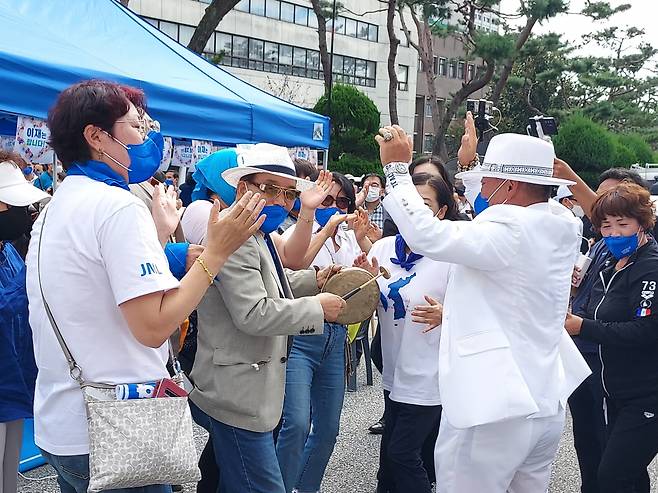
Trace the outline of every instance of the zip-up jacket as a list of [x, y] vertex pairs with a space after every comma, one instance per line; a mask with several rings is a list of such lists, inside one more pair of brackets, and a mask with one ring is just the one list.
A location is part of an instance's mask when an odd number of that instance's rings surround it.
[[649, 236], [649, 241], [630, 257], [625, 267], [615, 272], [615, 258], [608, 261], [609, 265], [600, 272], [598, 281], [594, 284], [581, 329], [580, 337], [598, 343], [602, 367], [602, 380], [606, 394], [614, 398], [625, 399], [658, 394], [658, 301], [655, 294], [658, 289], [658, 243]]

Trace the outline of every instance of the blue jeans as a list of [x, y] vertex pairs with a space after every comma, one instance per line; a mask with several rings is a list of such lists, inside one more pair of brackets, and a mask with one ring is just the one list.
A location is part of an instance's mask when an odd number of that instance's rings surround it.
[[[224, 424], [208, 416], [210, 427], [210, 436], [212, 440], [217, 466], [220, 472], [219, 477], [219, 492], [224, 493], [285, 493], [284, 486], [276, 456], [272, 432], [254, 432]], [[198, 410], [197, 416], [203, 411]]]
[[[57, 478], [61, 493], [87, 493], [87, 489], [89, 484], [89, 455], [59, 456], [51, 454], [43, 450], [40, 451], [46, 460], [57, 472]], [[103, 490], [109, 493], [172, 493], [170, 485], [152, 485], [143, 487]]]
[[315, 492], [319, 491], [324, 473], [334, 448], [338, 433], [345, 388], [345, 350], [346, 328], [341, 325], [325, 323], [323, 335], [295, 337], [288, 361], [286, 373], [286, 383], [281, 432], [280, 430], [276, 450], [287, 493], [296, 488], [300, 493]]

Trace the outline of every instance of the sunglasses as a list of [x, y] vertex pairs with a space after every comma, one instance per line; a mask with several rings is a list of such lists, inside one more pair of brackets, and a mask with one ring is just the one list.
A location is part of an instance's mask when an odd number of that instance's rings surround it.
[[348, 209], [352, 201], [346, 197], [338, 197], [334, 199], [332, 196], [328, 196], [323, 200], [322, 205], [326, 207], [330, 207], [335, 204], [339, 209]]
[[251, 182], [248, 182], [260, 190], [265, 199], [269, 200], [273, 200], [280, 196], [283, 192], [284, 200], [288, 202], [292, 202], [299, 198], [301, 192], [295, 189], [284, 188], [276, 185], [263, 183], [259, 184]]

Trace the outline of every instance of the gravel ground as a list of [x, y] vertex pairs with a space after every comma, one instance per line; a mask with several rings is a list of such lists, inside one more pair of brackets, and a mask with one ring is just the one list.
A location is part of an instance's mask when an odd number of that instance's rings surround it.
[[[359, 370], [359, 384], [357, 392], [346, 394], [341, 424], [341, 432], [323, 483], [323, 493], [373, 493], [375, 489], [375, 480], [378, 458], [379, 436], [369, 435], [366, 428], [381, 416], [383, 409], [383, 399], [381, 389], [381, 379], [375, 369], [375, 385], [371, 387], [365, 385], [365, 372], [362, 364]], [[579, 493], [579, 476], [577, 462], [572, 442], [570, 421], [566, 426], [554, 467], [549, 493]], [[18, 493], [47, 493], [60, 491], [52, 477], [54, 471], [47, 465], [25, 473], [28, 478], [51, 478], [38, 480], [19, 479]], [[650, 467], [652, 479], [652, 493], [658, 493], [658, 464], [655, 460]], [[206, 433], [199, 427], [195, 432], [198, 446], [200, 451], [205, 443]], [[188, 493], [193, 493], [195, 488], [191, 485], [184, 490]]]

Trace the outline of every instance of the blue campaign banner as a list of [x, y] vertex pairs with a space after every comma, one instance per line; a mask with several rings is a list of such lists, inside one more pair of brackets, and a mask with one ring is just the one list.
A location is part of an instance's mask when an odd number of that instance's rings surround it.
[[24, 424], [22, 446], [19, 464], [19, 471], [24, 472], [35, 468], [41, 465], [45, 464], [45, 460], [42, 456], [39, 449], [34, 442], [34, 426], [33, 419], [25, 419]]

